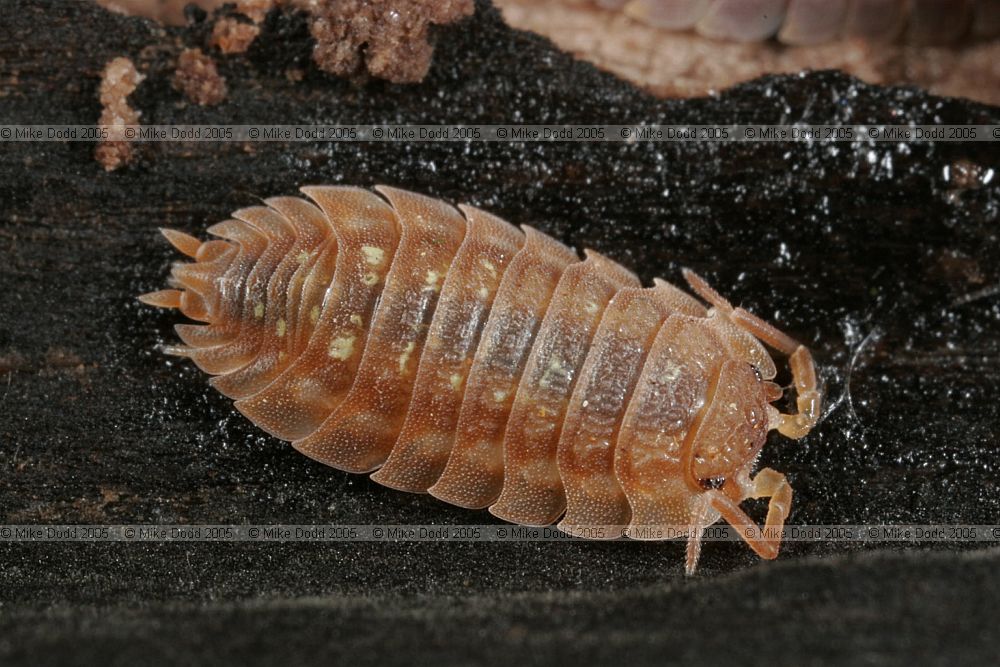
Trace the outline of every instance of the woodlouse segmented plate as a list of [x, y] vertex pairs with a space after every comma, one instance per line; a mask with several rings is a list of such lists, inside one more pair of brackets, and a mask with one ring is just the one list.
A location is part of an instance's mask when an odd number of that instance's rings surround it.
[[[694, 273], [684, 272], [691, 287], [710, 307], [660, 279], [646, 289], [629, 270], [591, 250], [581, 259], [567, 247], [530, 227], [519, 229], [488, 213], [388, 187], [376, 191], [330, 185], [301, 189], [312, 201], [278, 196], [208, 229], [217, 239], [204, 242], [178, 231], [163, 230], [170, 243], [196, 261], [173, 265], [173, 288], [140, 296], [146, 304], [175, 308], [203, 324], [176, 326], [184, 345], [168, 348], [215, 376], [210, 382], [255, 424], [318, 461], [351, 472], [373, 472], [374, 480], [396, 489], [426, 493], [462, 507], [485, 508], [507, 521], [532, 525], [558, 524], [566, 532], [584, 537], [626, 535], [643, 540], [680, 526], [688, 537], [687, 572], [694, 572], [703, 528], [721, 518], [740, 528], [752, 548], [764, 558], [776, 557], [781, 538], [763, 534], [738, 505], [746, 498], [770, 497], [766, 528], [780, 528], [788, 514], [792, 491], [784, 476], [768, 468], [750, 475], [770, 428], [797, 439], [810, 431], [819, 415], [820, 395], [809, 351], [759, 318], [729, 304]], [[760, 341], [789, 356], [797, 394], [797, 414], [782, 414], [770, 404], [781, 397], [774, 362]]]

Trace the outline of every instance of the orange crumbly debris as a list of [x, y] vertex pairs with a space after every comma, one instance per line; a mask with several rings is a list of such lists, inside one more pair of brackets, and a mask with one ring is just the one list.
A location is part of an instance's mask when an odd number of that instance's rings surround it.
[[100, 143], [95, 150], [95, 157], [107, 171], [113, 171], [131, 162], [134, 156], [134, 150], [131, 142], [123, 138], [124, 126], [138, 124], [141, 113], [128, 105], [127, 98], [144, 78], [136, 69], [131, 60], [125, 57], [119, 57], [112, 60], [105, 66], [99, 90], [99, 96], [102, 106], [102, 110], [99, 123], [108, 127], [108, 137]]
[[427, 39], [430, 24], [446, 24], [472, 14], [475, 8], [471, 0], [297, 0], [293, 3], [312, 14], [311, 34], [317, 41], [312, 57], [320, 69], [339, 76], [353, 76], [365, 69], [374, 76], [398, 83], [419, 82], [424, 78], [430, 66], [433, 49]]
[[[236, 0], [235, 11], [251, 20], [252, 25], [229, 16], [217, 19], [209, 44], [226, 54], [244, 53], [261, 32], [259, 26], [273, 7], [299, 9], [309, 14], [311, 33], [316, 42], [312, 58], [321, 70], [340, 76], [353, 77], [366, 71], [373, 76], [397, 83], [419, 82], [424, 78], [431, 64], [433, 48], [429, 41], [430, 26], [448, 24], [474, 13], [474, 0]], [[215, 104], [225, 97], [225, 85], [211, 61], [203, 56], [198, 60], [191, 58], [190, 73], [182, 74], [183, 62], [174, 84], [198, 104]], [[190, 0], [97, 0], [104, 5], [127, 14], [146, 16], [172, 24], [184, 24], [183, 7]], [[222, 5], [225, 0], [193, 0], [196, 4], [208, 12]]]
[[256, 25], [239, 21], [233, 18], [222, 18], [214, 26], [210, 44], [218, 48], [224, 53], [229, 54], [245, 52], [260, 32], [260, 28]]
[[178, 59], [178, 65], [173, 80], [173, 87], [182, 92], [188, 100], [196, 104], [207, 106], [219, 104], [225, 99], [227, 92], [225, 79], [219, 74], [214, 61], [198, 48], [183, 50]]
[[275, 5], [275, 0], [238, 0], [236, 3], [236, 11], [250, 18], [256, 24], [261, 23], [270, 9]]

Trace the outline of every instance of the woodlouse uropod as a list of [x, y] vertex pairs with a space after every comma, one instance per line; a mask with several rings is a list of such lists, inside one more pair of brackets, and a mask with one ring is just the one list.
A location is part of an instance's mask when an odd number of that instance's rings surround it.
[[[196, 262], [173, 264], [173, 288], [140, 296], [144, 303], [178, 309], [204, 325], [180, 324], [175, 327], [184, 344], [166, 350], [192, 359], [252, 422], [316, 460], [349, 472], [368, 472], [384, 486], [425, 493], [466, 508], [488, 508], [504, 521], [545, 526], [561, 518], [560, 529], [583, 537], [627, 535], [641, 540], [664, 535], [662, 527], [681, 527], [688, 537], [687, 572], [694, 572], [703, 528], [724, 517], [762, 558], [776, 558], [793, 491], [782, 474], [768, 468], [750, 476], [769, 429], [798, 439], [816, 424], [821, 399], [810, 351], [762, 320], [731, 305], [694, 273], [684, 271], [689, 285], [710, 307], [662, 280], [645, 289], [627, 269], [589, 249], [583, 261], [569, 248], [528, 226], [519, 229], [486, 212], [387, 187], [376, 188], [381, 197], [360, 187], [302, 187], [310, 200], [282, 196], [239, 211], [207, 231], [218, 239], [204, 242], [179, 231], [162, 230], [169, 242]], [[783, 415], [771, 403], [782, 397], [774, 362], [761, 341], [789, 356], [799, 412]], [[765, 535], [739, 505], [744, 499], [769, 497]]]

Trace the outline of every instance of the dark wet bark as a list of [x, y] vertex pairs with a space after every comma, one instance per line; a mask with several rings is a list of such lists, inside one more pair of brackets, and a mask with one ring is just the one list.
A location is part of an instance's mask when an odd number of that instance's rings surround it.
[[[155, 231], [163, 225], [198, 234], [233, 210], [311, 183], [391, 184], [482, 207], [620, 260], [644, 277], [678, 280], [681, 265], [699, 269], [720, 291], [813, 347], [832, 406], [817, 431], [801, 443], [772, 438], [761, 462], [787, 474], [796, 492], [790, 523], [993, 523], [1000, 514], [1000, 320], [999, 178], [961, 190], [944, 176], [960, 163], [998, 169], [995, 143], [861, 144], [697, 143], [645, 144], [358, 143], [154, 144], [141, 146], [135, 165], [107, 174], [84, 143], [0, 143], [0, 515], [5, 523], [480, 523], [491, 519], [320, 466], [252, 427], [191, 366], [165, 358], [155, 346], [172, 340], [176, 315], [138, 306], [134, 295], [163, 286], [173, 253]], [[982, 662], [992, 650], [999, 555], [982, 544], [930, 549], [832, 543], [789, 543], [776, 563], [762, 563], [742, 544], [707, 543], [697, 579], [682, 580], [683, 543], [548, 543], [504, 544], [0, 544], [0, 655], [25, 660], [73, 654], [164, 662], [182, 656], [245, 656], [250, 662], [314, 654], [370, 662], [409, 661], [420, 646], [451, 663], [488, 650], [488, 658], [659, 662], [674, 655], [700, 662], [749, 650], [775, 664], [817, 660]], [[998, 123], [1000, 110], [914, 91], [867, 86], [832, 72], [758, 80], [711, 99], [660, 102], [557, 51], [541, 38], [510, 31], [484, 6], [472, 22], [439, 31], [434, 66], [424, 84], [406, 86], [338, 81], [307, 66], [310, 43], [301, 17], [273, 15], [248, 55], [217, 58], [230, 95], [211, 109], [186, 105], [170, 84], [172, 56], [185, 46], [201, 46], [206, 28], [167, 30], [78, 3], [13, 1], [0, 24], [0, 121], [19, 123], [94, 123], [100, 113], [96, 92], [101, 69], [113, 56], [130, 56], [148, 77], [130, 99], [146, 123], [627, 122]], [[307, 64], [303, 81], [291, 81], [285, 71]], [[145, 604], [142, 614], [124, 619], [131, 604]]]

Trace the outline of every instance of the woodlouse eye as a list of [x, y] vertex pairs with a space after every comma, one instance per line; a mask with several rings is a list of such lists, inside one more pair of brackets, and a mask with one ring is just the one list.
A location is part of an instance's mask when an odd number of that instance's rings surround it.
[[717, 478], [700, 479], [699, 482], [703, 489], [708, 490], [719, 489], [723, 486], [726, 481], [724, 477], [715, 477]]
[[753, 371], [756, 377], [758, 382], [760, 382], [764, 379], [761, 373], [757, 367], [752, 364], [748, 364]]

